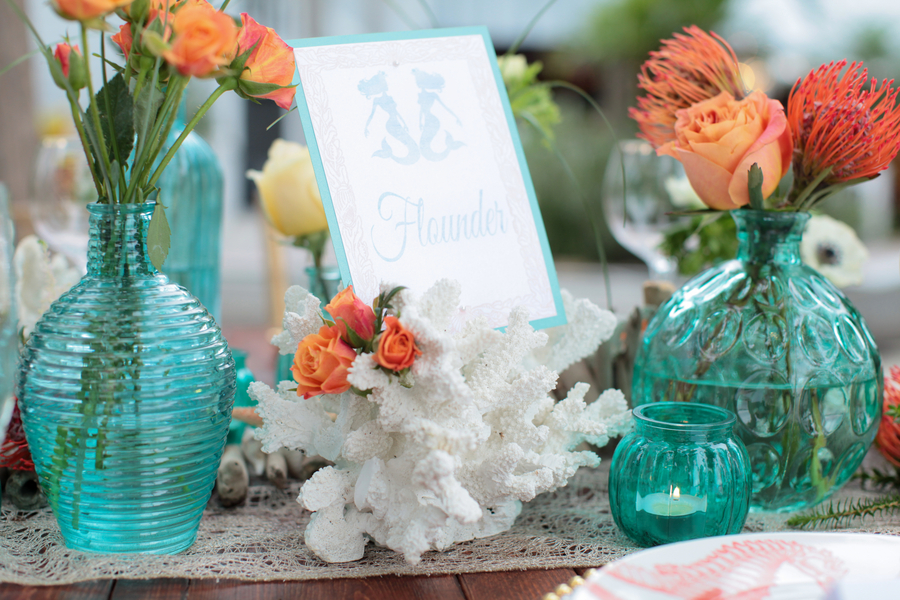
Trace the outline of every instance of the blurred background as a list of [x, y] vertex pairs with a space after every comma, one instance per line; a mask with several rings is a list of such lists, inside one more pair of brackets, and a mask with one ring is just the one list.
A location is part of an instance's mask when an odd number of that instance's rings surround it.
[[[626, 111], [635, 104], [638, 67], [663, 39], [691, 24], [716, 31], [733, 46], [741, 63], [745, 84], [784, 101], [796, 79], [824, 62], [842, 59], [864, 60], [871, 76], [890, 79], [900, 75], [900, 2], [888, 0], [559, 0], [544, 13], [520, 49], [529, 60], [543, 62], [542, 81], [565, 81], [580, 87], [602, 107], [618, 140], [633, 138], [637, 130]], [[605, 291], [599, 263], [598, 238], [610, 262], [614, 308], [622, 315], [641, 302], [641, 284], [649, 275], [640, 243], [622, 247], [611, 233], [619, 219], [607, 219], [603, 203], [616, 187], [604, 180], [615, 137], [585, 99], [567, 89], [554, 90], [562, 118], [555, 131], [559, 153], [575, 176], [570, 178], [562, 162], [526, 123], [519, 127], [562, 285], [605, 306]], [[221, 259], [223, 327], [240, 332], [281, 322], [271, 307], [268, 282], [273, 268], [265, 225], [252, 184], [244, 172], [262, 167], [269, 145], [277, 137], [304, 142], [300, 118], [293, 113], [266, 130], [284, 112], [269, 101], [256, 105], [226, 94], [196, 130], [214, 149], [225, 175], [225, 202]], [[507, 50], [547, 0], [232, 0], [229, 13], [250, 12], [259, 22], [272, 25], [284, 39], [457, 26], [487, 25], [499, 54]], [[19, 236], [36, 229], [31, 206], [41, 201], [43, 176], [35, 163], [41, 148], [71, 130], [67, 107], [39, 55], [23, 62], [0, 76], [0, 179], [10, 187]], [[896, 167], [881, 177], [829, 201], [825, 210], [852, 226], [869, 250], [862, 284], [845, 290], [866, 318], [884, 354], [900, 356], [900, 198]], [[35, 47], [26, 31], [6, 4], [0, 1], [0, 69]], [[25, 8], [47, 43], [58, 41], [77, 27], [58, 18], [45, 0], [13, 0]], [[302, 270], [309, 258], [298, 249], [277, 269], [286, 268], [290, 282], [303, 283]], [[188, 110], [202, 102], [214, 86], [201, 81], [190, 84]]]

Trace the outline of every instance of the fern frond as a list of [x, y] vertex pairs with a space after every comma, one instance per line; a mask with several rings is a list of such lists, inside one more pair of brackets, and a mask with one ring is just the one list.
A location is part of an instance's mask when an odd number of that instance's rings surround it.
[[843, 502], [830, 502], [826, 507], [813, 510], [804, 514], [792, 516], [786, 523], [789, 527], [801, 529], [811, 529], [826, 526], [839, 527], [849, 525], [853, 520], [883, 514], [892, 514], [900, 511], [900, 494], [891, 494], [880, 498], [870, 499], [847, 500]]

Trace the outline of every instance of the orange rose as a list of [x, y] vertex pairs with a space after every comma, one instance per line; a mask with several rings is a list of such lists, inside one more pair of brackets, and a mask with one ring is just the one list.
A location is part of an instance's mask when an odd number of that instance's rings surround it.
[[416, 358], [423, 353], [416, 347], [414, 335], [404, 327], [395, 316], [387, 316], [384, 321], [385, 329], [379, 340], [378, 347], [374, 360], [380, 365], [390, 370], [398, 372], [411, 366]]
[[340, 337], [340, 332], [336, 326], [330, 327], [322, 326], [317, 334], [310, 334], [301, 341], [295, 354], [291, 371], [295, 380], [298, 384], [297, 395], [306, 398], [322, 394], [338, 394], [348, 390], [351, 386], [347, 379], [349, 369], [358, 354]]
[[372, 338], [374, 334], [375, 315], [373, 309], [367, 305], [354, 294], [351, 285], [339, 292], [325, 308], [335, 322], [335, 326], [339, 328], [342, 337], [346, 342], [351, 343], [346, 330], [348, 324], [364, 341]]
[[203, 3], [192, 3], [181, 8], [171, 17], [174, 36], [170, 48], [162, 53], [164, 58], [183, 75], [201, 77], [209, 75], [232, 60], [236, 46], [237, 29], [232, 19], [227, 15], [216, 10], [210, 5]]
[[764, 172], [763, 197], [769, 197], [789, 168], [793, 147], [790, 129], [781, 103], [771, 99], [757, 90], [738, 102], [727, 92], [676, 112], [675, 140], [658, 148], [657, 153], [669, 155], [680, 161], [693, 188], [704, 203], [715, 210], [731, 210], [749, 203], [748, 170], [756, 162]]
[[52, 6], [60, 16], [71, 20], [86, 21], [102, 17], [114, 11], [118, 8], [129, 5], [135, 0], [52, 0]]
[[[237, 88], [247, 96], [273, 100], [280, 108], [290, 109], [295, 93], [295, 88], [292, 84], [295, 68], [293, 50], [270, 28], [260, 25], [246, 13], [241, 13], [242, 25], [239, 35], [236, 66], [241, 72]], [[241, 55], [252, 49], [251, 53], [241, 65]]]
[[129, 56], [133, 42], [133, 36], [130, 23], [126, 23], [120, 26], [119, 32], [109, 38], [119, 46], [126, 58]]

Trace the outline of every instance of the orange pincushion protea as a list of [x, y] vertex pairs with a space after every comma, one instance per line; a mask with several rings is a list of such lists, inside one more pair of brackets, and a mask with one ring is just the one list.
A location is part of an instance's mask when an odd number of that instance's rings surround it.
[[881, 85], [873, 77], [869, 89], [864, 89], [868, 71], [855, 62], [841, 75], [847, 60], [823, 65], [795, 84], [788, 101], [787, 116], [795, 140], [794, 159], [794, 190], [801, 191], [827, 168], [832, 169], [821, 184], [826, 186], [862, 178], [872, 178], [887, 167], [900, 148], [900, 108], [897, 104], [898, 89], [892, 88], [893, 81], [882, 80]]
[[675, 139], [674, 126], [677, 118], [676, 111], [687, 108], [696, 103], [716, 97], [723, 91], [730, 93], [737, 101], [745, 96], [745, 90], [741, 78], [737, 59], [731, 47], [720, 37], [713, 33], [706, 33], [695, 25], [684, 29], [687, 35], [675, 34], [673, 39], [663, 40], [661, 49], [650, 53], [650, 57], [642, 66], [638, 86], [646, 92], [646, 96], [637, 99], [638, 107], [629, 109], [629, 116], [636, 120], [642, 133], [638, 135], [656, 148]]
[[890, 375], [885, 379], [884, 402], [884, 410], [878, 432], [875, 441], [876, 446], [885, 458], [900, 469], [900, 423], [896, 420], [900, 409], [900, 367], [894, 366], [891, 370]]

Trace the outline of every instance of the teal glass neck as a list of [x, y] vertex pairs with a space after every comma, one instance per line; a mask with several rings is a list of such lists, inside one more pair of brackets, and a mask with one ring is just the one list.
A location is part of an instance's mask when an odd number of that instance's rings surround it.
[[739, 243], [737, 257], [741, 261], [755, 263], [767, 263], [772, 262], [794, 264], [800, 264], [800, 242], [809, 214], [805, 212], [787, 212], [761, 211], [741, 209], [730, 212], [737, 226], [737, 235]]
[[87, 271], [89, 276], [100, 277], [127, 277], [156, 275], [157, 271], [150, 261], [147, 245], [147, 237], [150, 220], [155, 207], [155, 203], [133, 204], [105, 204], [95, 203], [87, 206], [90, 213], [89, 226], [90, 238], [89, 242]]
[[736, 419], [733, 413], [719, 407], [694, 403], [678, 402], [658, 402], [637, 407], [633, 411], [635, 426], [638, 434], [650, 440], [666, 442], [722, 442], [732, 435], [732, 429]]

